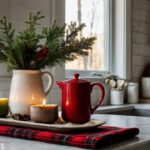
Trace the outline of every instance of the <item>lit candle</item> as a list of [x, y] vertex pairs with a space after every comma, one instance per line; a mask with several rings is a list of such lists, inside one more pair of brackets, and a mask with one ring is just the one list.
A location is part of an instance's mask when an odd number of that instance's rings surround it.
[[8, 98], [0, 98], [0, 117], [6, 117], [8, 113], [9, 109], [8, 108]]
[[32, 121], [42, 123], [55, 123], [53, 122], [57, 121], [58, 117], [58, 106], [54, 104], [46, 104], [46, 99], [45, 101], [44, 99], [43, 104], [39, 105], [31, 105], [30, 108], [30, 116]]

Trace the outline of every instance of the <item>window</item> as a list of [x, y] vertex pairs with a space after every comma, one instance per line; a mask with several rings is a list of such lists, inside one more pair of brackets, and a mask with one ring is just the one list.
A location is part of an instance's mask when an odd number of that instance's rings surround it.
[[82, 23], [86, 23], [86, 27], [82, 33], [82, 35], [86, 37], [89, 36], [95, 36], [98, 38], [93, 46], [93, 50], [89, 52], [89, 56], [84, 57], [80, 57], [76, 60], [72, 62], [68, 62], [65, 67], [66, 69], [67, 74], [68, 74], [75, 71], [86, 72], [109, 71], [110, 65], [109, 67], [110, 49], [110, 4], [109, 0], [66, 0], [65, 7], [65, 21], [68, 25], [72, 21], [76, 21], [78, 24]]

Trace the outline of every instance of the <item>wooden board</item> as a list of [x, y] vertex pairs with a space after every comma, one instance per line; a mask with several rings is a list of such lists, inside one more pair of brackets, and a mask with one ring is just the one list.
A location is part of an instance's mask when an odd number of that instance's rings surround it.
[[150, 99], [139, 99], [139, 102], [142, 103], [150, 103]]
[[58, 132], [63, 132], [78, 131], [90, 129], [95, 128], [101, 125], [105, 124], [105, 121], [94, 119], [93, 119], [90, 121], [84, 124], [79, 124], [69, 123], [59, 124], [57, 123], [53, 124], [49, 124], [37, 123], [30, 121], [22, 121], [14, 120], [11, 118], [0, 118], [0, 125], [10, 125], [18, 127], [25, 127], [35, 129], [46, 130]]

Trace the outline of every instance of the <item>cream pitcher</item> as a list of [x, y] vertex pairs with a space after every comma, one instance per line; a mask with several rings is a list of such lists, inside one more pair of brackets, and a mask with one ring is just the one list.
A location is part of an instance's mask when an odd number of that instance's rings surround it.
[[[43, 101], [51, 89], [52, 88], [53, 80], [53, 76], [48, 72], [42, 72], [39, 70], [14, 70], [12, 79], [10, 91], [9, 102], [10, 111], [12, 114], [16, 114], [16, 113], [29, 115], [30, 113], [30, 105], [35, 104], [42, 104]], [[49, 80], [48, 83], [47, 87], [44, 91], [44, 88], [42, 78], [43, 75], [47, 76]]]

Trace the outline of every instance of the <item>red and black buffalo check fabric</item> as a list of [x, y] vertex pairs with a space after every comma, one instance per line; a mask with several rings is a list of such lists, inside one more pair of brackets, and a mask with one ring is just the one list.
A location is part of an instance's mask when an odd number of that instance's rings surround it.
[[44, 131], [26, 128], [15, 127], [11, 126], [2, 126], [1, 124], [0, 129], [0, 136], [8, 136], [12, 137], [25, 139], [32, 140], [40, 141], [45, 142], [58, 144], [69, 145], [78, 147], [95, 149], [100, 147], [105, 146], [119, 142], [120, 142], [127, 139], [132, 138], [139, 133], [139, 129], [135, 128], [123, 128], [108, 126], [101, 126], [95, 129], [89, 130], [85, 132], [71, 133], [59, 133], [48, 131]]

